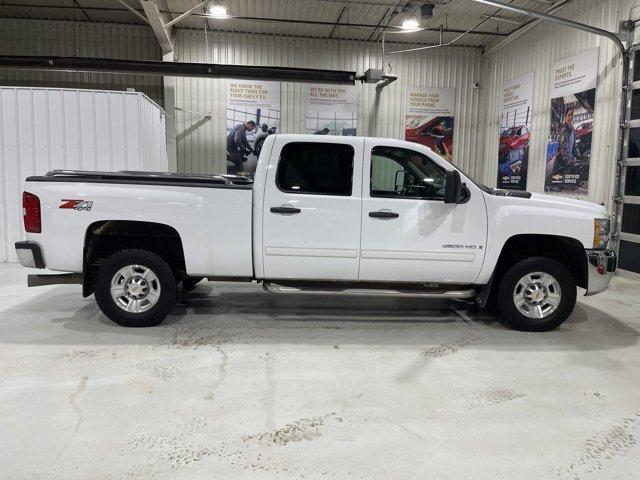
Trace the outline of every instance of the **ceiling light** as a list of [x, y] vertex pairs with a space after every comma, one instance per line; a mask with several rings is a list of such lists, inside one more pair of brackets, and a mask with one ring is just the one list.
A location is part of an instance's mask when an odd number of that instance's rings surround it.
[[404, 30], [418, 30], [420, 27], [418, 20], [414, 17], [407, 17], [403, 22], [400, 28]]
[[226, 7], [216, 0], [209, 3], [207, 8], [207, 12], [209, 16], [216, 18], [225, 18], [229, 17]]

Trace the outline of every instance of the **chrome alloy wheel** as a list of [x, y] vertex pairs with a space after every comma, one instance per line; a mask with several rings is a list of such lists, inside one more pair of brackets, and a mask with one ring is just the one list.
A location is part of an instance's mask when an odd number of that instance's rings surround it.
[[144, 266], [138, 265], [129, 265], [118, 270], [111, 280], [110, 292], [113, 300], [119, 307], [128, 312], [135, 313], [142, 313], [152, 308], [158, 301], [160, 297], [161, 289], [160, 283], [155, 273], [150, 269]]
[[542, 319], [552, 314], [559, 306], [561, 299], [561, 291], [559, 283], [552, 275], [542, 272], [532, 272], [522, 277], [517, 283], [514, 289], [513, 296], [514, 303], [519, 312], [530, 318], [538, 319]]

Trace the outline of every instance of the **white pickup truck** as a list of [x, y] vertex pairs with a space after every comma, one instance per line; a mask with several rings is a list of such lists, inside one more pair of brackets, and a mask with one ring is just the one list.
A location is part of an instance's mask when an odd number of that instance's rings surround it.
[[283, 293], [305, 293], [408, 296], [430, 298], [475, 298], [480, 307], [494, 307], [514, 328], [541, 332], [559, 326], [573, 311], [578, 285], [589, 295], [605, 290], [616, 269], [616, 255], [608, 249], [609, 223], [605, 207], [593, 203], [533, 193], [490, 189], [479, 184], [425, 146], [392, 139], [298, 135], [272, 135], [267, 138], [260, 155], [254, 181], [230, 176], [188, 176], [162, 173], [57, 171], [26, 179], [23, 197], [26, 240], [15, 245], [22, 265], [72, 273], [60, 275], [29, 275], [29, 284], [82, 283], [84, 297], [94, 293], [101, 310], [113, 321], [126, 326], [154, 326], [163, 321], [181, 293], [202, 279], [261, 283], [266, 290]]

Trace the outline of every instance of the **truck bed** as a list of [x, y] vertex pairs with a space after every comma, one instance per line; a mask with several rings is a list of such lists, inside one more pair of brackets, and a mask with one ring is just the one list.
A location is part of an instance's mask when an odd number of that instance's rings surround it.
[[[42, 176], [33, 176], [26, 179], [25, 190], [39, 197], [42, 211], [42, 234], [27, 234], [28, 240], [40, 244], [44, 252], [46, 266], [54, 271], [81, 272], [83, 268], [83, 247], [86, 233], [100, 223], [115, 221], [148, 222], [170, 226], [179, 234], [183, 249], [187, 273], [194, 276], [249, 277], [253, 276], [252, 249], [252, 180], [243, 177], [220, 175], [187, 175], [158, 172], [123, 171], [117, 172], [98, 172], [63, 170], [54, 170]], [[78, 208], [73, 208], [75, 201], [83, 201]]]

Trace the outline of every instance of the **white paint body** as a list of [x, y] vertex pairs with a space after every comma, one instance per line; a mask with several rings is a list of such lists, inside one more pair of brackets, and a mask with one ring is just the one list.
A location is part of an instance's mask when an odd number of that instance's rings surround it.
[[[92, 223], [105, 220], [135, 220], [168, 224], [179, 233], [184, 250], [187, 273], [194, 276], [225, 277], [253, 277], [257, 279], [307, 279], [486, 284], [490, 279], [503, 246], [513, 235], [528, 234], [557, 235], [576, 239], [587, 249], [592, 248], [594, 219], [608, 216], [605, 207], [587, 202], [538, 194], [528, 198], [497, 196], [485, 192], [461, 172], [462, 180], [470, 191], [470, 200], [463, 204], [448, 204], [435, 200], [388, 198], [373, 198], [369, 195], [371, 150], [375, 146], [394, 146], [421, 152], [448, 171], [456, 168], [425, 146], [398, 140], [370, 138], [302, 135], [272, 135], [267, 138], [260, 157], [253, 190], [176, 186], [125, 185], [61, 182], [26, 182], [25, 190], [38, 196], [42, 206], [42, 234], [27, 234], [28, 240], [42, 246], [46, 266], [53, 270], [81, 272], [85, 233]], [[355, 152], [352, 195], [348, 197], [281, 192], [276, 185], [275, 174], [281, 150], [287, 143], [301, 141], [351, 144]], [[63, 198], [76, 198], [94, 202], [91, 212], [58, 208]], [[290, 205], [302, 209], [295, 216], [272, 213], [269, 208]], [[400, 215], [392, 219], [370, 218], [367, 213], [383, 209], [395, 211]]]

